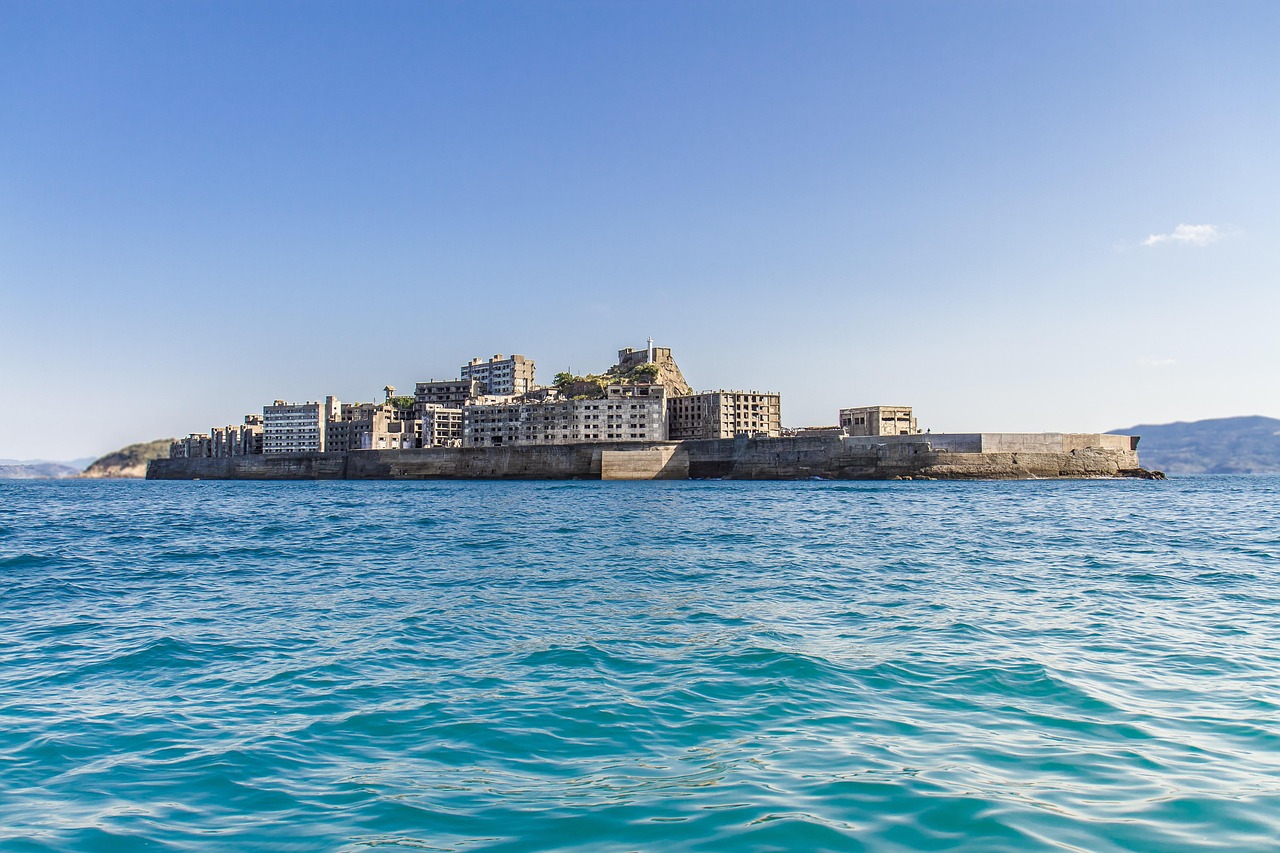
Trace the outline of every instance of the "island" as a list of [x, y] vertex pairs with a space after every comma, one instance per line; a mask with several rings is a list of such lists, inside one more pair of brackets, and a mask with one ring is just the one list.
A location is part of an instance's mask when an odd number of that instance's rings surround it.
[[725, 390], [694, 392], [666, 347], [655, 347], [651, 338], [646, 347], [619, 350], [617, 363], [601, 374], [558, 373], [551, 387], [535, 383], [535, 363], [521, 355], [471, 359], [453, 379], [418, 382], [413, 396], [399, 396], [389, 384], [380, 403], [342, 403], [332, 396], [316, 402], [293, 403], [278, 399], [239, 423], [193, 434], [171, 443], [169, 456], [149, 462], [146, 477], [153, 480], [418, 479], [583, 479], [606, 480], [710, 479], [743, 480], [854, 479], [1011, 479], [1115, 477], [1163, 478], [1139, 465], [1136, 436], [1088, 433], [934, 433], [920, 429], [911, 406], [878, 405], [839, 408], [837, 425], [786, 429], [781, 424], [781, 395], [773, 391]]

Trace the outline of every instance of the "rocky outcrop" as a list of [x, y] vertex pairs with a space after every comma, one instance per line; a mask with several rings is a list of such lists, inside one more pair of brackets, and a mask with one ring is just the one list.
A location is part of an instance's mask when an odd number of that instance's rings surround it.
[[694, 393], [692, 388], [686, 380], [676, 362], [668, 352], [655, 354], [655, 362], [658, 366], [657, 383], [665, 386], [671, 396], [686, 396]]
[[[655, 347], [650, 351], [649, 349], [619, 351], [619, 360], [605, 375], [631, 381], [659, 384], [665, 386], [670, 396], [687, 396], [694, 392], [671, 354], [670, 347]], [[652, 360], [648, 360], [651, 351]]]
[[80, 476], [84, 478], [142, 478], [146, 476], [149, 463], [154, 460], [168, 458], [170, 446], [174, 439], [161, 439], [149, 442], [130, 445], [100, 458], [93, 462]]

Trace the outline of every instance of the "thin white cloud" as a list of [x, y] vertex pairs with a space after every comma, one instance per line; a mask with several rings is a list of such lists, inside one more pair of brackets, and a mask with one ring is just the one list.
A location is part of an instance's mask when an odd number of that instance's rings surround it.
[[1143, 246], [1152, 247], [1167, 243], [1197, 246], [1204, 246], [1222, 239], [1224, 233], [1219, 227], [1212, 224], [1193, 225], [1187, 224], [1179, 224], [1172, 232], [1164, 234], [1153, 234], [1149, 236], [1142, 242]]
[[1149, 356], [1145, 356], [1138, 359], [1137, 364], [1142, 367], [1157, 368], [1170, 367], [1176, 365], [1176, 359], [1170, 358], [1160, 358]]

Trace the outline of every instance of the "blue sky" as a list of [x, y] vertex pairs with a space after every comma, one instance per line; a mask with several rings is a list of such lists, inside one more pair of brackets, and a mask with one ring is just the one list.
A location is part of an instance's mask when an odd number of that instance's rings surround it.
[[375, 399], [383, 385], [449, 377], [471, 356], [519, 352], [536, 359], [540, 375], [607, 368], [616, 349], [653, 338], [671, 348], [694, 386], [781, 390], [787, 425], [832, 424], [839, 406], [907, 402], [932, 430], [1086, 431], [1237, 414], [1280, 415], [1280, 243], [1280, 3], [971, 2], [69, 3], [0, 1], [0, 394], [0, 457], [70, 458], [231, 422], [275, 399]]

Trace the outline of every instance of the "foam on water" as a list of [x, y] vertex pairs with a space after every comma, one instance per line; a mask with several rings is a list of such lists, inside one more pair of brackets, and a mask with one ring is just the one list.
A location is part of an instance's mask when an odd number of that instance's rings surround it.
[[1273, 850], [1280, 827], [1280, 478], [1202, 478], [1157, 483], [1124, 481], [980, 483], [218, 483], [0, 482], [0, 845], [14, 849], [430, 849]]

